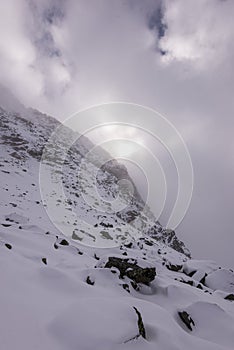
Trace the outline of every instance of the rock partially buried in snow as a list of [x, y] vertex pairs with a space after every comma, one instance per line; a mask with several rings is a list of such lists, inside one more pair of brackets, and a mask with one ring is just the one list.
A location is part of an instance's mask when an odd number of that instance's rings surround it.
[[189, 314], [185, 311], [181, 311], [183, 312], [178, 312], [179, 316], [183, 322], [187, 327], [191, 332], [193, 330], [192, 326], [195, 326], [195, 324], [193, 320]]
[[43, 257], [42, 260], [42, 261], [46, 266], [47, 264], [47, 259]]
[[214, 346], [219, 344], [225, 347], [225, 349], [233, 349], [234, 339], [234, 319], [232, 315], [224, 309], [215, 303], [203, 302], [198, 301], [192, 304], [186, 308], [186, 311], [190, 316], [191, 314], [196, 326], [193, 331], [193, 334], [197, 337], [208, 340], [208, 341], [213, 343]]
[[109, 257], [108, 261], [105, 265], [105, 268], [110, 268], [114, 267], [118, 269], [120, 272], [120, 278], [122, 278], [125, 276], [129, 277], [132, 280], [137, 283], [142, 283], [147, 285], [155, 279], [156, 275], [156, 270], [153, 266], [153, 268], [148, 268], [150, 267], [143, 268], [137, 265], [137, 261], [131, 262], [130, 261], [132, 260], [128, 259], [123, 259], [116, 257]]
[[180, 271], [181, 270], [183, 266], [181, 265], [177, 265], [169, 263], [167, 263], [166, 266], [169, 270], [176, 272]]
[[134, 309], [138, 317], [138, 322], [139, 336], [142, 336], [145, 340], [146, 338], [146, 333], [144, 325], [142, 318], [142, 316], [138, 309], [135, 306]]
[[67, 246], [69, 245], [69, 242], [67, 240], [63, 239], [59, 242], [60, 245]]
[[86, 281], [86, 283], [90, 285], [94, 285], [95, 281], [89, 276], [87, 276]]
[[12, 248], [12, 246], [10, 244], [6, 243], [5, 242], [5, 247], [9, 249], [10, 251]]
[[[139, 334], [139, 320], [137, 315], [127, 302], [110, 298], [81, 298], [79, 301], [67, 308], [56, 317], [52, 322], [49, 328], [51, 333], [68, 349], [108, 349], [112, 349], [114, 344], [122, 344], [127, 343], [132, 339], [136, 339]], [[141, 332], [143, 332], [143, 328], [141, 328]]]
[[226, 296], [225, 299], [225, 300], [234, 301], [234, 294], [230, 294]]

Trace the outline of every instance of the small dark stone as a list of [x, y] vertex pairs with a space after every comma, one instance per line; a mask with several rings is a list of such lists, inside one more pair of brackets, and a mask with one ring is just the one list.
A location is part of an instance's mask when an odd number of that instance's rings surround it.
[[96, 260], [100, 260], [100, 259], [96, 254], [95, 252], [94, 257]]
[[55, 242], [54, 247], [56, 249], [58, 249], [58, 246]]
[[42, 262], [46, 265], [47, 265], [47, 259], [46, 258], [42, 258]]
[[90, 285], [94, 285], [95, 282], [90, 279], [90, 276], [87, 276], [86, 281], [86, 283]]
[[179, 316], [183, 322], [187, 327], [191, 332], [193, 330], [191, 325], [195, 326], [195, 324], [193, 320], [189, 314], [185, 311], [181, 311], [183, 312], [178, 312]]
[[14, 207], [17, 207], [17, 204], [13, 203], [9, 203]]
[[170, 263], [167, 263], [166, 265], [167, 269], [171, 270], [172, 271], [177, 272], [181, 270], [182, 269], [182, 265], [174, 265]]
[[122, 286], [129, 294], [130, 292], [129, 285], [127, 284], [122, 284]]
[[60, 245], [67, 246], [69, 245], [69, 242], [67, 240], [63, 239], [59, 242]]
[[197, 286], [197, 288], [203, 290], [203, 288], [201, 284], [199, 283]]
[[12, 246], [9, 244], [7, 243], [5, 244], [6, 248], [11, 249], [12, 249]]
[[224, 298], [225, 300], [234, 301], [234, 294], [230, 294], [228, 295]]
[[128, 242], [130, 243], [126, 243], [123, 245], [127, 248], [131, 248], [133, 244], [132, 242]]

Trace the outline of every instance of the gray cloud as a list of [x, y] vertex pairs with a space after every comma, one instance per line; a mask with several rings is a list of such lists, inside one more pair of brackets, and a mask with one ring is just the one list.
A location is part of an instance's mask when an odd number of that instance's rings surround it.
[[[117, 101], [133, 102], [154, 108], [163, 114], [176, 126], [188, 145], [194, 166], [195, 178], [194, 194], [190, 208], [184, 220], [178, 229], [178, 233], [191, 247], [194, 256], [201, 258], [213, 258], [225, 264], [234, 266], [232, 250], [234, 239], [232, 223], [234, 158], [233, 153], [233, 118], [234, 104], [233, 100], [234, 80], [233, 66], [234, 52], [233, 42], [234, 24], [232, 17], [234, 6], [233, 1], [205, 0], [193, 1], [177, 0], [153, 1], [127, 0], [123, 1], [95, 0], [42, 1], [10, 0], [0, 4], [2, 19], [0, 25], [0, 79], [25, 105], [30, 105], [55, 116], [61, 120], [80, 109], [98, 103]], [[168, 180], [174, 196], [175, 173], [166, 153], [160, 158], [166, 170]], [[146, 141], [157, 155], [159, 148]], [[165, 220], [168, 208], [161, 219]]]

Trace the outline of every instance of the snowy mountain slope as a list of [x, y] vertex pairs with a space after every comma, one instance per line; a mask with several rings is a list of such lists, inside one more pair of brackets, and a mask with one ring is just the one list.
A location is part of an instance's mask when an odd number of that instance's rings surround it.
[[[98, 169], [99, 157], [86, 164], [85, 178], [79, 177], [80, 165], [91, 144], [87, 139], [73, 146], [65, 160], [63, 182], [66, 195], [66, 217], [57, 217], [58, 227], [66, 226], [67, 238], [49, 220], [45, 209], [49, 202], [42, 203], [39, 187], [39, 163], [43, 148], [51, 133], [58, 125], [58, 121], [31, 110], [27, 118], [1, 109], [1, 165], [0, 169], [1, 185], [0, 240], [0, 301], [1, 305], [0, 328], [1, 350], [22, 349], [91, 350], [144, 349], [176, 350], [191, 349], [233, 350], [234, 336], [234, 275], [231, 270], [221, 269], [215, 262], [190, 259], [188, 251], [176, 237], [173, 231], [165, 230], [154, 220], [148, 208], [148, 217], [141, 213], [142, 202], [134, 188], [134, 198], [129, 198], [119, 186], [119, 180], [127, 176], [126, 169], [114, 161], [99, 169], [97, 174], [97, 186], [103, 198], [112, 199], [119, 193], [123, 203], [128, 203], [124, 209], [116, 214], [109, 210], [103, 213], [97, 204], [88, 205], [92, 199], [93, 174]], [[46, 157], [47, 165], [53, 168], [56, 183], [59, 159], [50, 163]], [[63, 203], [57, 194], [50, 193], [58, 211]], [[71, 215], [71, 205], [77, 215]], [[53, 149], [49, 154], [53, 160]]]
[[[25, 118], [21, 115], [0, 110], [1, 116], [0, 132], [1, 138], [1, 150], [3, 183], [8, 181], [8, 173], [14, 176], [13, 187], [8, 186], [5, 193], [6, 203], [9, 203], [12, 192], [15, 197], [15, 206], [18, 199], [15, 193], [14, 181], [27, 193], [31, 194], [35, 192], [36, 201], [31, 203], [31, 198], [27, 199], [27, 194], [24, 194], [26, 201], [34, 212], [42, 210], [39, 189], [39, 170], [41, 157], [43, 159], [48, 173], [52, 173], [52, 186], [48, 190], [43, 204], [53, 208], [54, 215], [60, 217], [59, 209], [65, 208], [67, 218], [63, 217], [63, 222], [58, 223], [58, 226], [64, 224], [68, 235], [87, 244], [92, 244], [98, 238], [100, 239], [99, 246], [115, 245], [120, 242], [126, 240], [128, 236], [135, 237], [143, 234], [147, 234], [189, 256], [190, 254], [182, 242], [178, 240], [174, 233], [164, 230], [146, 206], [143, 214], [144, 204], [140, 197], [134, 184], [129, 176], [125, 167], [113, 159], [105, 163], [105, 158], [109, 159], [109, 155], [99, 149], [95, 152], [88, 153], [93, 146], [88, 139], [82, 136], [72, 146], [68, 152], [64, 151], [69, 140], [76, 137], [75, 133], [65, 127], [61, 129], [59, 141], [55, 138], [49, 141], [52, 132], [59, 127], [59, 122], [36, 111], [27, 110]], [[63, 199], [61, 195], [52, 189], [61, 178], [66, 197]], [[133, 197], [123, 192], [126, 179], [132, 185]], [[119, 206], [113, 211], [110, 205], [110, 201], [114, 201], [116, 198], [120, 199]], [[98, 189], [101, 199], [101, 203], [95, 194], [94, 187]], [[72, 215], [71, 207], [79, 217], [79, 229], [77, 225], [77, 215]], [[100, 233], [93, 238], [92, 230]], [[65, 160], [62, 159], [63, 153], [67, 153]], [[32, 184], [28, 186], [31, 181], [36, 187], [32, 190]], [[104, 230], [107, 223], [108, 233]], [[46, 174], [46, 183], [50, 176]], [[32, 209], [36, 202], [36, 210]], [[85, 226], [81, 228], [82, 220]], [[40, 219], [33, 217], [34, 221]], [[27, 181], [23, 180], [28, 177]], [[43, 153], [46, 144], [46, 149]]]

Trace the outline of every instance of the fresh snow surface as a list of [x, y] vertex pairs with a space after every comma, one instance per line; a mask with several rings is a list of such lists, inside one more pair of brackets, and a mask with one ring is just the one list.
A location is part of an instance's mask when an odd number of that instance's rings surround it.
[[[94, 169], [94, 163], [88, 164], [87, 179], [81, 178], [82, 186], [75, 187], [77, 167], [75, 154], [68, 160], [65, 183], [69, 197], [82, 219], [88, 222], [88, 232], [81, 232], [81, 228], [74, 222], [65, 221], [64, 226], [69, 227], [70, 238], [65, 237], [50, 221], [41, 200], [38, 182], [39, 160], [24, 150], [35, 149], [40, 144], [43, 127], [35, 116], [28, 124], [16, 115], [1, 111], [1, 156], [0, 179], [1, 183], [0, 240], [0, 350], [133, 350], [199, 350], [234, 350], [234, 301], [224, 299], [234, 292], [234, 275], [232, 271], [223, 269], [214, 262], [193, 260], [164, 242], [161, 225], [157, 223], [161, 239], [154, 235], [142, 234], [143, 230], [152, 217], [149, 212], [150, 219], [142, 217], [141, 226], [135, 227], [127, 224], [125, 214], [121, 217], [111, 213], [100, 216], [98, 210], [90, 209], [82, 198], [77, 197], [84, 186], [89, 192], [89, 186], [93, 186], [91, 174]], [[118, 268], [104, 268], [110, 256], [128, 260], [143, 268], [156, 267], [156, 277], [149, 285], [140, 283], [136, 285], [128, 276], [121, 277]], [[118, 240], [117, 232], [122, 232], [123, 241], [108, 248], [89, 247], [87, 243], [92, 243], [95, 224], [103, 230], [111, 235], [111, 242]], [[99, 188], [103, 196], [111, 197], [117, 185], [113, 174], [103, 171], [100, 176], [103, 180]], [[139, 319], [136, 310], [141, 314], [146, 334], [146, 339], [139, 334]], [[178, 313], [185, 313], [192, 319], [191, 330], [181, 318]], [[45, 127], [49, 135], [56, 123], [51, 119]], [[101, 226], [103, 222], [113, 225], [119, 230]], [[11, 138], [14, 132], [20, 134], [19, 140]], [[109, 180], [112, 184], [109, 193], [105, 185]], [[108, 235], [104, 233], [103, 242], [106, 242]], [[137, 203], [132, 206], [137, 209]], [[57, 221], [65, 219], [58, 217]], [[68, 244], [64, 245], [64, 238]]]

